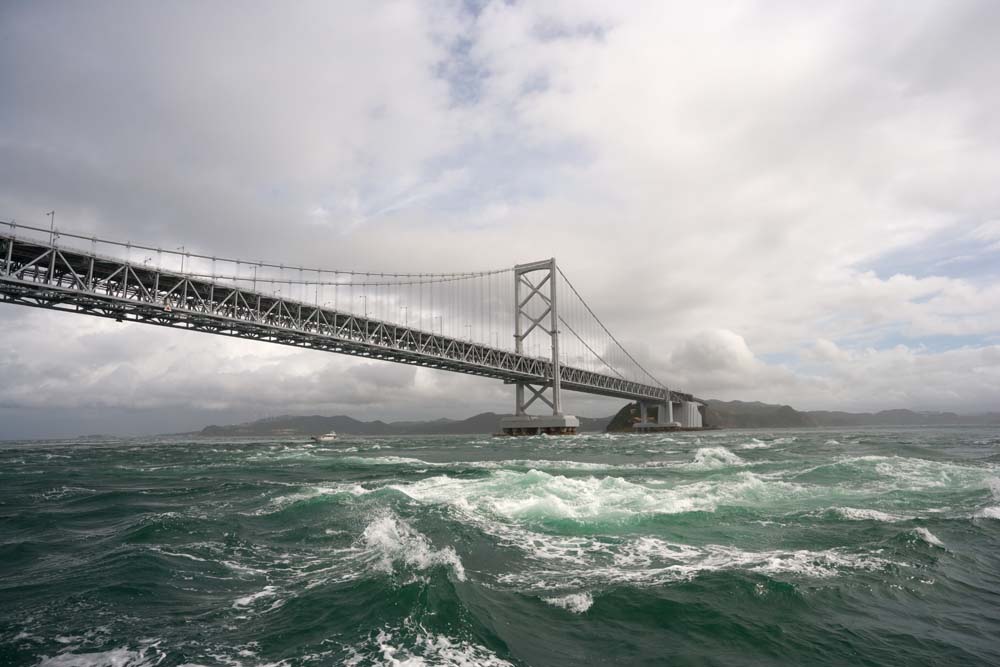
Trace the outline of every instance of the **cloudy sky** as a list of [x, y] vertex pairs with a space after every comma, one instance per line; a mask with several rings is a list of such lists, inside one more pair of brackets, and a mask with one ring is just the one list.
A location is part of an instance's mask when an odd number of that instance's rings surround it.
[[[171, 247], [335, 268], [383, 270], [476, 270], [554, 256], [603, 319], [665, 383], [705, 396], [791, 403], [794, 407], [863, 410], [903, 407], [974, 412], [1000, 408], [1000, 3], [990, 0], [813, 2], [546, 2], [229, 3], [37, 2], [0, 4], [0, 218], [44, 226], [53, 208], [61, 229]], [[360, 418], [464, 417], [483, 410], [510, 411], [512, 390], [497, 382], [216, 337], [0, 305], [0, 437], [183, 430], [283, 413], [351, 414]], [[568, 396], [567, 407], [579, 414], [611, 414], [621, 403]]]

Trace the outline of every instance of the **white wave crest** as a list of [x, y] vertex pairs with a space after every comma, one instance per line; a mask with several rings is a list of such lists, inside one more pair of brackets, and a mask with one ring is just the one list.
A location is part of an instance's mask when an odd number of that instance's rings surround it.
[[322, 485], [307, 487], [298, 492], [277, 497], [271, 500], [268, 505], [248, 513], [253, 516], [261, 516], [275, 513], [297, 503], [310, 500], [322, 496], [334, 496], [342, 494], [353, 496], [361, 496], [373, 491], [355, 483], [327, 483]]
[[896, 456], [890, 457], [859, 457], [854, 461], [863, 462], [875, 462], [875, 470], [878, 474], [894, 480], [899, 488], [921, 489], [926, 488], [989, 488], [996, 469], [977, 466]]
[[[429, 462], [416, 458], [393, 456], [364, 457], [353, 456], [343, 457], [342, 461], [360, 465], [403, 465], [427, 467], [444, 466], [448, 464]], [[373, 446], [372, 449], [377, 448]]]
[[428, 539], [404, 521], [392, 515], [386, 515], [371, 521], [366, 527], [360, 539], [370, 564], [377, 570], [391, 574], [394, 570], [393, 565], [398, 562], [419, 570], [425, 570], [440, 565], [450, 567], [458, 581], [465, 581], [466, 577], [464, 568], [454, 549], [450, 547], [435, 550]]
[[[488, 652], [484, 648], [464, 642], [455, 642], [441, 634], [424, 636], [421, 647], [423, 656], [414, 655], [409, 649], [394, 647], [388, 643], [393, 637], [388, 634], [380, 634], [379, 642], [383, 657], [393, 665], [404, 667], [419, 667], [425, 665], [451, 665], [464, 667], [500, 665], [512, 664]], [[398, 656], [400, 653], [405, 659], [401, 661]], [[433, 662], [427, 662], [428, 657]]]
[[357, 465], [394, 465], [425, 468], [432, 467], [454, 469], [474, 469], [495, 470], [516, 469], [595, 470], [634, 469], [648, 467], [661, 467], [663, 463], [635, 465], [621, 465], [568, 460], [528, 459], [483, 460], [440, 462], [430, 462], [415, 458], [392, 456], [382, 457], [345, 457], [340, 460]]
[[268, 585], [261, 591], [236, 599], [232, 606], [235, 608], [244, 608], [253, 605], [258, 599], [273, 597], [277, 595], [275, 586]]
[[524, 472], [501, 470], [486, 478], [458, 479], [446, 476], [433, 477], [409, 484], [391, 485], [393, 489], [422, 502], [447, 504], [488, 522], [495, 522], [497, 517], [517, 521], [564, 519], [584, 521], [620, 521], [634, 516], [704, 511], [711, 512], [722, 504], [757, 505], [800, 496], [809, 490], [794, 483], [765, 479], [752, 473], [742, 472], [728, 479], [705, 481], [675, 486], [653, 486], [617, 477], [568, 477], [535, 470]]
[[914, 531], [919, 538], [930, 545], [944, 548], [944, 543], [928, 529], [923, 527], [917, 527]]
[[828, 578], [836, 575], [842, 570], [880, 570], [890, 563], [884, 559], [866, 554], [852, 554], [833, 549], [820, 551], [800, 550], [792, 552], [777, 551], [758, 553], [736, 552], [731, 561], [722, 560], [726, 567], [745, 567], [749, 570], [767, 574], [795, 574], [818, 578]]
[[593, 604], [593, 598], [591, 593], [587, 592], [581, 592], [558, 597], [543, 598], [544, 601], [554, 606], [562, 608], [577, 614], [581, 614], [587, 611]]
[[[1000, 519], [1000, 506], [987, 506], [975, 512], [974, 517], [979, 518], [996, 519]], [[992, 477], [986, 481], [988, 487], [994, 500], [1000, 500], [1000, 478], [996, 477]]]
[[866, 520], [884, 522], [894, 522], [905, 521], [913, 519], [914, 517], [888, 513], [872, 509], [862, 509], [846, 507], [833, 508], [835, 512], [845, 519], [849, 520], [860, 521]]
[[901, 491], [945, 488], [949, 489], [970, 490], [990, 489], [992, 481], [997, 479], [998, 466], [994, 464], [986, 465], [965, 464], [899, 456], [866, 455], [841, 457], [835, 461], [799, 471], [799, 475], [830, 467], [845, 467], [857, 470], [867, 475], [875, 475], [882, 478], [876, 485], [880, 491], [895, 490]]
[[508, 459], [510, 460], [486, 461], [475, 461], [452, 464], [456, 467], [467, 467], [492, 470], [500, 470], [512, 468], [568, 470], [609, 470], [626, 467], [609, 464], [596, 463], [566, 460], [558, 460]]
[[724, 447], [707, 447], [705, 448], [700, 448], [696, 451], [694, 461], [685, 467], [693, 469], [716, 469], [731, 466], [739, 466], [747, 464], [744, 460], [734, 453]]
[[828, 577], [836, 574], [838, 568], [853, 569], [876, 569], [887, 563], [883, 559], [863, 554], [852, 554], [833, 549], [817, 551], [805, 550], [784, 550], [750, 551], [724, 545], [709, 545], [701, 547], [672, 543], [655, 538], [646, 537], [639, 540], [633, 549], [623, 551], [622, 557], [616, 560], [622, 565], [638, 565], [647, 567], [664, 566], [665, 570], [687, 577], [705, 571], [736, 569], [755, 571], [765, 573], [788, 573], [819, 577]]
[[672, 543], [652, 537], [644, 537], [616, 547], [612, 563], [599, 557], [583, 565], [572, 562], [559, 563], [557, 567], [547, 567], [510, 573], [499, 578], [502, 583], [529, 590], [541, 591], [583, 585], [595, 587], [613, 585], [656, 586], [692, 578], [706, 572], [733, 570], [761, 573], [770, 576], [790, 576], [814, 578], [832, 578], [847, 570], [878, 570], [890, 565], [890, 561], [870, 553], [852, 553], [839, 549], [750, 551], [724, 545], [709, 545], [702, 547]]
[[81, 653], [64, 653], [51, 657], [43, 657], [36, 667], [151, 667], [159, 663], [166, 656], [154, 645], [138, 650], [132, 650], [125, 648], [118, 648], [103, 652]]
[[371, 655], [372, 649], [366, 646], [357, 646], [352, 649], [354, 655], [344, 663], [348, 665], [372, 664], [389, 667], [424, 667], [432, 665], [447, 667], [512, 667], [511, 663], [500, 658], [483, 646], [428, 631], [421, 626], [416, 626], [411, 622], [406, 622], [406, 629], [381, 629], [374, 639], [376, 655]]
[[96, 490], [84, 487], [67, 486], [63, 486], [59, 488], [55, 488], [40, 494], [35, 494], [39, 497], [45, 500], [59, 500], [67, 498], [98, 493]]
[[769, 448], [773, 445], [771, 443], [763, 441], [753, 437], [750, 441], [742, 443], [738, 446], [739, 449], [743, 450], [758, 449]]

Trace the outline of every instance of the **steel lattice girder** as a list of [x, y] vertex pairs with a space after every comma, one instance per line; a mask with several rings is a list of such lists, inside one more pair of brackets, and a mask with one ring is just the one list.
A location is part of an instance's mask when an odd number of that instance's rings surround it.
[[[10, 303], [191, 330], [460, 372], [514, 382], [551, 383], [552, 362], [420, 330], [261, 293], [85, 252], [55, 247], [35, 240], [18, 239], [9, 234], [0, 234], [0, 302]], [[673, 401], [693, 400], [691, 395], [563, 365], [559, 376], [563, 389], [634, 400]]]

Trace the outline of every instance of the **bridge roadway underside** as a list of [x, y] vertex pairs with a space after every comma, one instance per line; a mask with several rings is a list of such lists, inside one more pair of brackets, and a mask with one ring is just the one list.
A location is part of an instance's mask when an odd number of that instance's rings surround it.
[[[0, 234], [0, 302], [191, 330], [452, 371], [498, 379], [508, 383], [549, 384], [552, 362], [479, 344], [246, 289], [116, 259]], [[562, 365], [560, 373], [562, 389], [619, 398], [659, 402], [691, 400], [692, 395]]]

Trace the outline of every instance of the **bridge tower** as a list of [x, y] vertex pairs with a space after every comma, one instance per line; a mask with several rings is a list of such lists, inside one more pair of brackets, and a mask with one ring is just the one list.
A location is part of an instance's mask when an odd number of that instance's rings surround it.
[[[518, 265], [514, 269], [514, 288], [515, 352], [520, 355], [524, 353], [524, 342], [535, 329], [548, 336], [551, 344], [551, 359], [548, 377], [533, 381], [515, 381], [515, 415], [501, 419], [501, 431], [508, 435], [527, 435], [548, 434], [552, 435], [575, 434], [580, 422], [575, 416], [562, 414], [561, 391], [561, 370], [559, 354], [559, 322], [557, 292], [557, 272], [556, 259], [552, 259]], [[536, 401], [540, 401], [551, 407], [552, 415], [528, 415], [527, 410]], [[527, 391], [532, 395], [526, 400]]]

